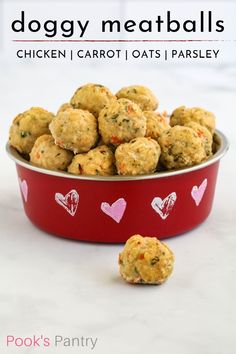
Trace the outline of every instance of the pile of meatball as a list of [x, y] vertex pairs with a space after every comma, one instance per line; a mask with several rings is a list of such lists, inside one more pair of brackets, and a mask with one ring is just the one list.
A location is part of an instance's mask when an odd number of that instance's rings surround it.
[[127, 175], [131, 176], [149, 174], [160, 171], [178, 169], [198, 164], [209, 158], [212, 154], [213, 135], [215, 130], [215, 115], [201, 108], [188, 108], [182, 106], [174, 110], [169, 119], [166, 114], [157, 111], [159, 103], [157, 98], [149, 88], [142, 86], [131, 86], [122, 88], [114, 96], [109, 89], [99, 84], [87, 84], [78, 88], [69, 102], [62, 105], [56, 115], [42, 108], [34, 107], [18, 115], [14, 120], [10, 129], [9, 143], [23, 156], [36, 166], [52, 170], [67, 171], [72, 174], [79, 175], [96, 175], [100, 176]]

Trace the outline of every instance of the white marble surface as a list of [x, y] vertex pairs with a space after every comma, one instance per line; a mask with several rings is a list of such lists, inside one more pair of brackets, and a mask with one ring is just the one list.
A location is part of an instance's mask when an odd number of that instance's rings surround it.
[[[235, 350], [236, 309], [235, 305], [236, 291], [236, 231], [235, 182], [236, 178], [235, 159], [236, 149], [235, 132], [236, 66], [178, 65], [140, 66], [129, 65], [116, 67], [103, 65], [87, 67], [8, 64], [1, 61], [1, 96], [0, 114], [1, 118], [0, 161], [1, 168], [0, 181], [0, 280], [0, 345], [2, 353], [86, 353], [92, 350], [86, 347], [30, 348], [6, 348], [5, 341], [7, 335], [24, 336], [43, 335], [53, 339], [56, 334], [66, 337], [98, 337], [94, 352], [100, 354], [117, 353], [128, 354], [155, 353], [168, 354], [234, 354]], [[89, 81], [101, 82], [115, 90], [124, 85], [137, 82], [150, 86], [160, 98], [161, 108], [170, 110], [181, 104], [202, 106], [217, 113], [217, 126], [227, 135], [231, 142], [230, 150], [221, 163], [213, 210], [207, 221], [195, 230], [184, 235], [166, 241], [175, 253], [176, 259], [174, 272], [170, 280], [160, 287], [131, 286], [122, 281], [118, 274], [117, 257], [122, 245], [104, 245], [75, 242], [55, 238], [36, 229], [26, 218], [23, 211], [14, 164], [8, 158], [4, 150], [9, 125], [15, 114], [33, 105], [43, 106], [54, 111], [63, 101], [67, 100], [78, 84]]]

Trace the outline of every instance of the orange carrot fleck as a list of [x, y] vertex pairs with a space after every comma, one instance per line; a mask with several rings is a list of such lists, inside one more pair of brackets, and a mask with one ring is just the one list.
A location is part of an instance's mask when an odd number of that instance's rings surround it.
[[127, 108], [128, 115], [129, 114], [134, 112], [134, 111], [133, 107], [129, 105]]
[[117, 144], [121, 144], [123, 141], [117, 137], [116, 136], [112, 136], [111, 138], [111, 142]]
[[201, 137], [204, 135], [203, 132], [198, 130], [197, 133], [198, 136]]

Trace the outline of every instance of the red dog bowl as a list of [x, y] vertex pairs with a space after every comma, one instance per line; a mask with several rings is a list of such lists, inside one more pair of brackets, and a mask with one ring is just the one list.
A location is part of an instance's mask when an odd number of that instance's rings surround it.
[[7, 150], [10, 156], [16, 163], [19, 181], [25, 213], [32, 222], [41, 229], [61, 237], [79, 240], [112, 243], [125, 242], [132, 234], [140, 234], [146, 236], [155, 236], [161, 239], [183, 233], [195, 227], [204, 221], [211, 211], [215, 188], [219, 162], [228, 149], [228, 141], [222, 133], [218, 132], [215, 134], [216, 152], [210, 159], [196, 166], [171, 172], [160, 172], [155, 174], [132, 177], [125, 177], [115, 176], [111, 177], [77, 176], [62, 172], [58, 172], [35, 167], [21, 157], [14, 148], [7, 145]]

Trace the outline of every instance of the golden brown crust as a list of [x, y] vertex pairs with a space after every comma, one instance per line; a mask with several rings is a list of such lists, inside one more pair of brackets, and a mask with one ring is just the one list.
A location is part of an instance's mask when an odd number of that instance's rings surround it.
[[130, 100], [139, 105], [140, 109], [144, 111], [153, 111], [158, 108], [159, 103], [157, 99], [153, 93], [150, 89], [144, 86], [138, 85], [135, 85], [131, 86], [125, 87], [119, 90], [116, 95], [118, 99], [123, 98], [129, 99]]
[[69, 103], [66, 103], [62, 104], [59, 108], [57, 112], [57, 115], [62, 112], [67, 111], [65, 110], [73, 108], [71, 104]]
[[49, 125], [53, 118], [54, 118], [54, 114], [49, 112], [43, 108], [37, 107], [33, 107], [28, 110], [16, 116], [10, 128], [9, 137], [9, 141], [10, 145], [17, 149], [20, 153], [25, 154], [29, 154], [35, 142], [38, 137], [44, 134], [48, 134], [50, 133], [49, 129]]
[[52, 134], [55, 140], [56, 145], [60, 146], [62, 148], [70, 150], [74, 152], [75, 154], [89, 151], [96, 143], [98, 139], [97, 124], [97, 120], [90, 112], [79, 109], [68, 109], [62, 112], [61, 112], [54, 118], [49, 127]]
[[146, 137], [150, 137], [158, 141], [158, 139], [162, 133], [166, 130], [170, 128], [170, 126], [167, 121], [166, 117], [162, 114], [158, 112], [150, 111], [145, 111], [143, 112], [145, 116], [147, 121], [146, 124]]
[[206, 110], [202, 108], [197, 107], [189, 108], [184, 107], [186, 106], [182, 106], [174, 110], [170, 118], [170, 124], [171, 126], [180, 125], [184, 125], [189, 123], [193, 121], [205, 127], [209, 130], [211, 134], [213, 134], [215, 130], [215, 117], [213, 113]]
[[156, 169], [161, 152], [159, 144], [153, 139], [144, 137], [140, 137], [132, 140], [128, 143], [123, 144], [119, 145], [115, 152], [116, 164], [118, 174], [123, 175], [140, 175], [144, 174], [153, 173]]
[[193, 129], [187, 127], [181, 126], [174, 126], [168, 130], [164, 131], [158, 140], [161, 148], [161, 163], [168, 169], [176, 169], [190, 166], [198, 164], [206, 159], [206, 154], [202, 139], [201, 139]]
[[50, 135], [41, 135], [36, 141], [34, 145], [30, 154], [30, 162], [38, 166], [49, 169], [66, 171], [68, 166], [72, 160], [74, 155], [71, 151], [65, 150], [56, 145], [55, 145], [53, 137]]
[[87, 153], [81, 154], [76, 155], [68, 168], [68, 172], [73, 174], [80, 175], [95, 175], [108, 176], [116, 174], [115, 164], [115, 160], [113, 151], [109, 147], [102, 145], [91, 150]]
[[213, 137], [209, 130], [205, 127], [193, 121], [192, 121], [184, 125], [194, 130], [201, 139], [203, 143], [206, 154], [207, 159], [208, 158], [212, 155], [212, 151]]
[[125, 99], [119, 99], [103, 109], [98, 117], [99, 129], [102, 138], [105, 144], [113, 144], [115, 147], [122, 143], [127, 142], [137, 137], [144, 137], [146, 130], [146, 119], [144, 115], [139, 106], [129, 100]]
[[105, 106], [110, 104], [116, 100], [116, 96], [111, 93], [109, 89], [102, 85], [98, 84], [89, 83], [78, 88], [71, 99], [70, 104], [75, 108], [86, 110], [90, 112], [96, 117], [98, 117], [99, 113]]

